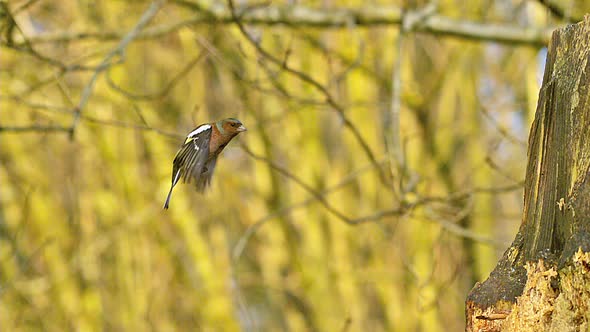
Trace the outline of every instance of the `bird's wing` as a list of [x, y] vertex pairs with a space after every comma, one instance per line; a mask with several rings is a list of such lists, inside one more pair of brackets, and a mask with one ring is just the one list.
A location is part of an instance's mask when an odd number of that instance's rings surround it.
[[176, 183], [181, 177], [184, 183], [190, 183], [193, 178], [198, 182], [209, 155], [209, 146], [212, 130], [211, 125], [207, 124], [200, 126], [191, 132], [187, 137], [183, 145], [179, 150], [173, 162], [173, 184], [176, 179]]
[[217, 159], [217, 155], [206, 162], [206, 163], [201, 174], [200, 178], [197, 179], [196, 183], [196, 187], [197, 191], [202, 192], [210, 185], [211, 180], [215, 167]]

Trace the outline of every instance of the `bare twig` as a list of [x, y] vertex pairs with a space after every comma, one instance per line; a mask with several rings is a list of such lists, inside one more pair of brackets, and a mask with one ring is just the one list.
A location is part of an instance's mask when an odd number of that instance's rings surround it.
[[508, 140], [520, 146], [525, 147], [526, 147], [526, 142], [516, 137], [510, 133], [508, 129], [507, 129], [495, 119], [493, 117], [485, 106], [481, 105], [481, 111], [484, 116], [488, 119], [497, 130], [500, 134], [500, 135], [504, 137]]
[[5, 132], [21, 133], [28, 132], [58, 132], [60, 131], [69, 132], [70, 129], [68, 127], [56, 126], [24, 126], [20, 127], [18, 126], [0, 126], [0, 133]]
[[[232, 251], [232, 256], [234, 260], [239, 260], [248, 241], [264, 224], [273, 219], [281, 216], [308, 205], [316, 201], [315, 197], [311, 197], [287, 206], [285, 206], [259, 219], [247, 228]], [[374, 169], [374, 165], [370, 163], [370, 165], [357, 170], [347, 175], [338, 183], [320, 192], [321, 196], [326, 196], [331, 193], [336, 191], [355, 180], [361, 174], [367, 171]], [[380, 165], [384, 163], [384, 161], [380, 161]]]
[[100, 74], [111, 66], [115, 57], [119, 56], [123, 59], [125, 50], [129, 43], [136, 39], [140, 32], [158, 12], [161, 7], [165, 2], [165, 0], [154, 0], [149, 7], [143, 14], [132, 30], [126, 34], [116, 47], [110, 52], [106, 56], [95, 71], [91, 78], [84, 88], [82, 95], [78, 104], [75, 108], [72, 124], [70, 128], [70, 134], [73, 138], [77, 124], [79, 123], [82, 112], [87, 104], [92, 93], [93, 89]]
[[[336, 210], [327, 202], [326, 195], [340, 188], [354, 179], [359, 173], [369, 169], [374, 169], [374, 164], [370, 168], [362, 169], [352, 173], [341, 182], [332, 187], [320, 192], [316, 190], [288, 171], [267, 158], [254, 153], [246, 146], [242, 144], [241, 146], [244, 151], [253, 158], [266, 163], [274, 170], [294, 181], [312, 195], [312, 197], [289, 206], [284, 207], [260, 219], [247, 228], [232, 250], [232, 259], [239, 260], [250, 238], [268, 221], [291, 211], [317, 201], [322, 205], [331, 213], [344, 222], [351, 225], [378, 221], [386, 217], [401, 216], [411, 211], [415, 208], [421, 206], [431, 203], [446, 203], [459, 200], [466, 199], [476, 194], [494, 194], [507, 192], [522, 189], [522, 183], [500, 187], [482, 188], [476, 188], [455, 193], [442, 197], [433, 196], [420, 198], [412, 202], [403, 202], [397, 207], [390, 209], [382, 210], [370, 215], [360, 217], [353, 219], [348, 217]], [[479, 235], [459, 225], [455, 222], [443, 220], [440, 217], [432, 220], [437, 222], [450, 233], [484, 243], [494, 245], [500, 247], [505, 245], [486, 237]]]
[[[403, 52], [404, 29], [400, 29], [395, 42], [395, 58], [393, 61], [393, 66], [391, 76], [391, 105], [390, 112], [385, 114], [384, 128], [385, 142], [385, 146], [387, 150], [389, 158], [389, 167], [393, 181], [392, 182], [394, 193], [401, 195], [403, 180], [402, 168], [404, 164], [401, 146], [400, 119], [401, 107], [401, 68]], [[396, 186], [396, 182], [400, 185]]]
[[[236, 11], [233, 0], [228, 0], [231, 16], [242, 34], [251, 45], [256, 49], [259, 54], [269, 61], [313, 87], [323, 95], [326, 101], [339, 116], [343, 124], [353, 135], [369, 159], [373, 164], [377, 165], [377, 161], [374, 154], [366, 141], [362, 136], [359, 130], [345, 114], [344, 108], [338, 104], [326, 87], [306, 73], [302, 71], [293, 68], [289, 66], [280, 59], [271, 54], [267, 51], [250, 35], [241, 21], [240, 17]], [[378, 168], [380, 177], [384, 185], [388, 182], [381, 168]]]
[[485, 163], [496, 172], [500, 175], [516, 184], [523, 186], [524, 184], [524, 180], [519, 180], [515, 178], [494, 161], [493, 157], [489, 155], [485, 157]]
[[436, 213], [430, 208], [426, 208], [427, 218], [440, 225], [443, 229], [452, 234], [460, 237], [469, 239], [477, 242], [494, 246], [498, 248], [506, 248], [509, 244], [490, 237], [484, 236], [470, 230], [460, 225], [460, 220], [464, 219], [472, 212], [473, 201], [471, 198], [466, 205], [459, 211], [455, 213], [449, 218], [440, 215]]
[[30, 101], [17, 95], [0, 95], [0, 100], [11, 100], [17, 103], [22, 106], [25, 106], [33, 110], [43, 110], [52, 112], [63, 113], [71, 113], [71, 108], [67, 107], [48, 104], [44, 104]]
[[542, 5], [549, 10], [549, 12], [555, 16], [566, 21], [571, 22], [577, 22], [583, 20], [583, 16], [573, 16], [565, 10], [559, 6], [557, 1], [545, 0], [536, 0]]
[[246, 145], [242, 144], [241, 146], [244, 151], [253, 158], [260, 161], [263, 161], [268, 164], [271, 168], [279, 173], [295, 182], [309, 193], [322, 205], [332, 214], [343, 221], [347, 223], [351, 223], [349, 218], [334, 208], [326, 199], [323, 194], [304, 182], [296, 176], [287, 170], [277, 164], [271, 160], [263, 156], [258, 155], [251, 151]]
[[163, 97], [167, 95], [176, 85], [185, 76], [192, 70], [195, 65], [205, 58], [206, 54], [205, 52], [201, 52], [185, 65], [183, 69], [170, 80], [160, 91], [156, 92], [139, 94], [131, 92], [125, 90], [114, 82], [111, 77], [110, 72], [111, 71], [107, 71], [106, 78], [109, 85], [113, 90], [123, 95], [129, 99], [158, 99]]
[[28, 0], [15, 9], [13, 13], [15, 15], [21, 12], [22, 11], [27, 9], [34, 4], [40, 0]]
[[[0, 4], [0, 18], [5, 22], [0, 22], [0, 23], [4, 23], [0, 30], [5, 35], [0, 37], [0, 46], [4, 46], [10, 49], [29, 54], [39, 60], [62, 69], [67, 67], [61, 62], [55, 59], [46, 56], [40, 53], [36, 50], [28, 39], [10, 11], [8, 4], [2, 1]], [[15, 43], [13, 34], [16, 30], [23, 41], [19, 44]]]
[[174, 132], [167, 131], [160, 129], [152, 127], [146, 124], [141, 125], [141, 124], [130, 123], [121, 121], [111, 120], [104, 120], [88, 116], [82, 115], [81, 119], [88, 122], [102, 125], [139, 130], [146, 131], [151, 131], [164, 136], [176, 139], [181, 139], [185, 136]]
[[[403, 182], [406, 168], [403, 151], [402, 151], [400, 122], [401, 114], [402, 76], [401, 72], [404, 46], [404, 38], [406, 33], [410, 31], [433, 15], [437, 8], [436, 2], [432, 2], [423, 8], [415, 12], [411, 11], [402, 13], [402, 22], [401, 27], [395, 41], [395, 46], [396, 52], [391, 75], [392, 87], [391, 104], [390, 113], [385, 124], [386, 146], [390, 160], [390, 168], [392, 175], [394, 186], [394, 192], [403, 195]], [[394, 184], [397, 180], [397, 186]]]
[[[185, 136], [174, 132], [167, 131], [149, 126], [137, 108], [135, 108], [138, 115], [143, 124], [139, 124], [113, 120], [106, 120], [93, 117], [86, 115], [81, 115], [81, 120], [90, 123], [99, 124], [108, 126], [132, 129], [146, 131], [151, 131], [164, 136], [176, 139], [180, 139]], [[0, 96], [0, 99], [10, 99], [35, 110], [43, 110], [51, 112], [64, 113], [70, 113], [72, 112], [71, 108], [59, 106], [29, 102], [17, 96]], [[25, 126], [21, 127], [15, 126], [0, 126], [0, 132], [36, 132], [34, 131], [43, 132], [70, 131], [70, 127], [50, 126]]]

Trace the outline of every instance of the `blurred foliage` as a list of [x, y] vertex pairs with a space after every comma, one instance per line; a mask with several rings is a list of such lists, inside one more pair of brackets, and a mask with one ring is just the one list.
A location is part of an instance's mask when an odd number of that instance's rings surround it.
[[[120, 41], [109, 33], [127, 34], [150, 4], [145, 1], [20, 1], [3, 2], [0, 57], [0, 166], [0, 330], [5, 331], [194, 331], [462, 331], [464, 297], [475, 282], [485, 278], [515, 233], [520, 221], [527, 134], [536, 104], [544, 51], [533, 47], [495, 44], [408, 33], [404, 35], [401, 67], [395, 71], [397, 27], [323, 29], [292, 26], [247, 26], [247, 32], [259, 40], [263, 48], [290, 67], [312, 77], [328, 91], [376, 156], [376, 166], [320, 90], [262, 57], [234, 24], [215, 23], [180, 27], [162, 35], [134, 40], [106, 71], [100, 74], [73, 136], [67, 131], [84, 90], [101, 61]], [[168, 212], [161, 209], [169, 187], [172, 159], [184, 135], [199, 124], [226, 117], [238, 117], [250, 130], [232, 142], [219, 160], [211, 191], [201, 196], [190, 186], [177, 186]], [[543, 27], [552, 22], [545, 8], [534, 1], [462, 1], [440, 0], [438, 14], [460, 19]], [[401, 141], [405, 159], [403, 172], [391, 168], [385, 143], [391, 102], [392, 71], [402, 79]], [[188, 1], [167, 1], [149, 26], [171, 24], [195, 15]], [[94, 36], [44, 42], [35, 37], [68, 32], [93, 32]], [[337, 213], [352, 219], [383, 214], [359, 225], [348, 225]], [[371, 6], [378, 2], [342, 1], [343, 6]], [[24, 131], [5, 130], [9, 127], [32, 127]], [[416, 1], [405, 5], [419, 7], [427, 1]]]

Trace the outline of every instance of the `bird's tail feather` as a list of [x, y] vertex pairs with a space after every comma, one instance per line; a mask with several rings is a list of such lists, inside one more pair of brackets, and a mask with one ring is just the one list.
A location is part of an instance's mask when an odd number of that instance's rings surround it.
[[167, 210], [169, 207], [169, 203], [171, 198], [173, 187], [173, 186], [171, 187], [166, 199], [165, 203], [163, 207], [163, 209]]
[[174, 187], [178, 182], [180, 178], [180, 175], [181, 171], [179, 168], [176, 172], [172, 181], [172, 184], [169, 192], [166, 199], [165, 203], [163, 207], [165, 210], [169, 208], [169, 204], [171, 197], [172, 192]]

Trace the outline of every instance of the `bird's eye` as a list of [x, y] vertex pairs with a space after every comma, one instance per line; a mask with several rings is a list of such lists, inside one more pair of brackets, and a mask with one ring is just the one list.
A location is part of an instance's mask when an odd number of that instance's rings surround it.
[[237, 127], [238, 125], [238, 124], [234, 122], [235, 123], [232, 123], [233, 128], [234, 127]]

